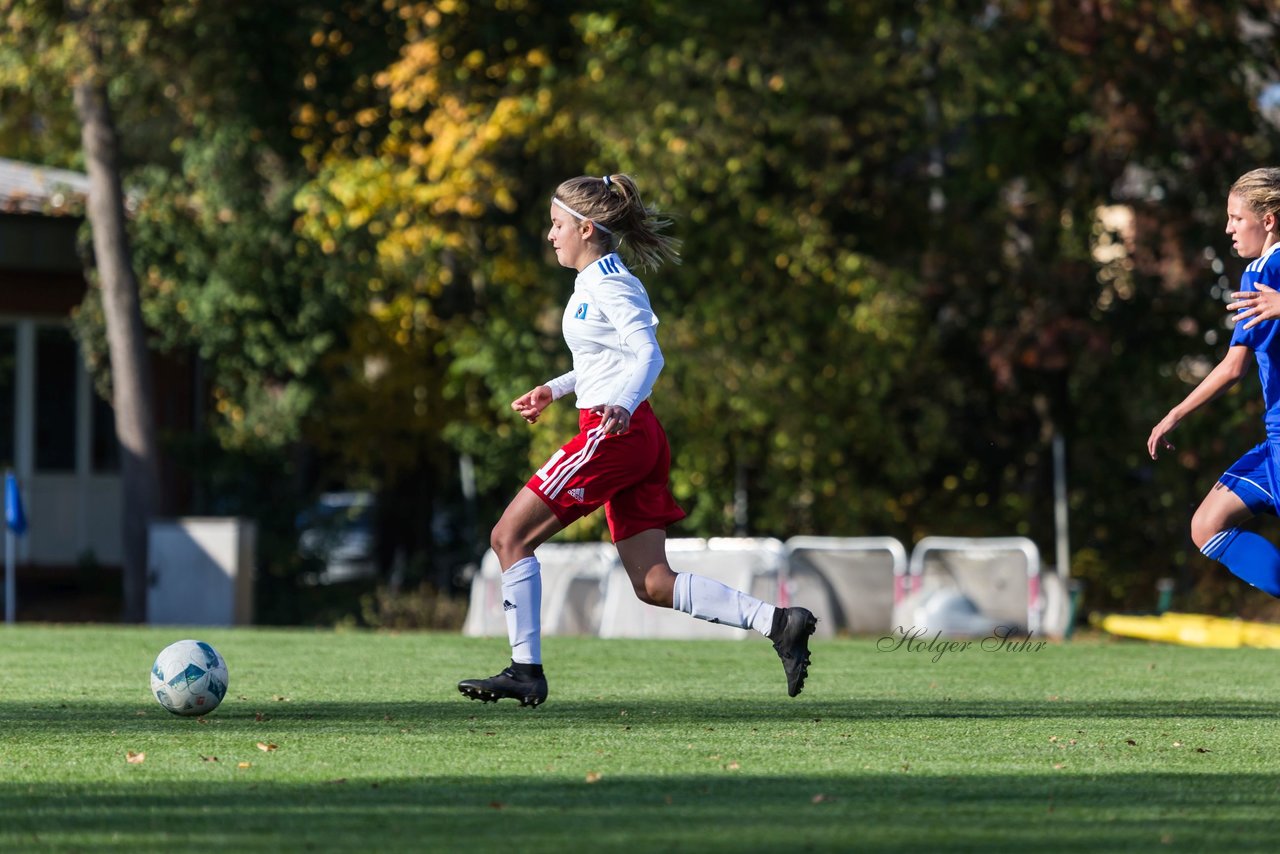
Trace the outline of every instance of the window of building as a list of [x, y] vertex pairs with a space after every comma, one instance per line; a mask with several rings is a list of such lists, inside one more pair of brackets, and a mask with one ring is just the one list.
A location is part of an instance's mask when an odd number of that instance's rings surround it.
[[76, 428], [78, 417], [77, 369], [79, 360], [77, 346], [69, 330], [64, 327], [38, 327], [36, 331], [35, 388], [35, 468], [42, 472], [72, 472], [76, 466]]
[[15, 430], [17, 375], [16, 328], [11, 325], [0, 325], [0, 468], [12, 468], [15, 464]]

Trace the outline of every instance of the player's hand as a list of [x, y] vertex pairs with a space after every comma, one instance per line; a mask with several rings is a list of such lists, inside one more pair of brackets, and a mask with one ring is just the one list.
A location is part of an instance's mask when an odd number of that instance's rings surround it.
[[1147, 447], [1150, 457], [1157, 460], [1159, 450], [1176, 450], [1175, 446], [1167, 439], [1167, 435], [1178, 425], [1179, 420], [1170, 413], [1154, 427], [1148, 439]]
[[615, 434], [625, 432], [629, 427], [631, 414], [625, 407], [614, 405], [602, 405], [592, 408], [592, 412], [602, 417], [599, 428], [605, 435]]
[[541, 412], [554, 401], [553, 395], [549, 386], [539, 385], [515, 400], [511, 404], [511, 408], [530, 424], [536, 423]]
[[1280, 292], [1264, 283], [1256, 283], [1257, 291], [1238, 291], [1231, 294], [1232, 302], [1226, 305], [1226, 310], [1236, 312], [1232, 318], [1233, 323], [1238, 323], [1242, 320], [1249, 319], [1242, 328], [1249, 329], [1263, 321], [1280, 318]]

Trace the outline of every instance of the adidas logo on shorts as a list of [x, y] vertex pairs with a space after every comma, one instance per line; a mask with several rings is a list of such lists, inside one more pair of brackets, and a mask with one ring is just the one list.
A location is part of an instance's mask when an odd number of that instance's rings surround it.
[[584, 499], [585, 492], [583, 488], [572, 488], [567, 490], [568, 493], [575, 501], [582, 502]]
[[516, 605], [511, 602], [507, 600], [504, 600], [503, 605], [504, 611], [507, 611], [516, 609]]

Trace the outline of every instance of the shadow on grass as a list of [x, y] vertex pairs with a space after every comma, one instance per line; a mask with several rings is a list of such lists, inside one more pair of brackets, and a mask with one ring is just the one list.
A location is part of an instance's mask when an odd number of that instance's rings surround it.
[[[222, 728], [257, 724], [261, 713], [277, 723], [289, 721], [306, 727], [307, 721], [331, 730], [335, 724], [360, 725], [391, 722], [444, 727], [460, 725], [477, 718], [538, 725], [617, 725], [620, 711], [625, 709], [633, 722], [702, 725], [711, 723], [782, 724], [820, 719], [831, 723], [903, 720], [1076, 720], [1082, 718], [1123, 719], [1258, 719], [1268, 721], [1280, 720], [1280, 702], [1253, 702], [1239, 699], [1066, 701], [1060, 700], [957, 700], [941, 698], [935, 701], [882, 699], [750, 701], [673, 699], [669, 700], [629, 697], [551, 701], [536, 709], [521, 708], [511, 701], [485, 705], [456, 696], [421, 702], [282, 702], [229, 699], [205, 720]], [[159, 727], [198, 725], [195, 719], [172, 716], [144, 697], [136, 704], [0, 701], [0, 735], [21, 736], [61, 730], [83, 734], [104, 732], [154, 732]]]
[[215, 781], [113, 781], [102, 785], [0, 783], [0, 848], [123, 851], [233, 848], [238, 851], [347, 850], [657, 851], [869, 850], [894, 852], [1024, 850], [1032, 846], [1062, 852], [1113, 850], [1274, 850], [1274, 816], [1280, 805], [1280, 776], [1268, 774], [1237, 775], [1227, 787], [1220, 775], [1130, 773], [1093, 777], [976, 775], [955, 778], [853, 773], [843, 776], [615, 776], [592, 781], [517, 775], [494, 777], [355, 778], [309, 784], [253, 781], [249, 775]]

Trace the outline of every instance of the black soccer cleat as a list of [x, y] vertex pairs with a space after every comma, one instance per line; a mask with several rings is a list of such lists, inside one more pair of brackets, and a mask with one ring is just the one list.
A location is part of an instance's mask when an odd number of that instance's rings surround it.
[[789, 696], [795, 697], [801, 693], [806, 679], [811, 657], [808, 645], [810, 636], [815, 632], [817, 620], [810, 611], [802, 607], [790, 607], [785, 609], [779, 608], [775, 611], [773, 629], [770, 636], [773, 640], [773, 646], [781, 659], [786, 676]]
[[548, 693], [547, 681], [540, 665], [517, 664], [513, 663], [498, 674], [489, 678], [464, 680], [458, 683], [458, 690], [467, 697], [485, 702], [496, 702], [500, 699], [507, 698], [519, 700], [522, 706], [536, 707], [546, 700]]

